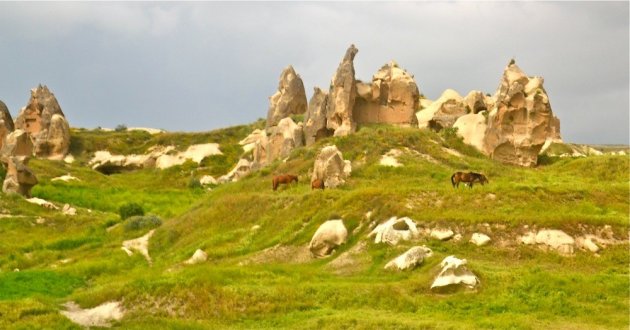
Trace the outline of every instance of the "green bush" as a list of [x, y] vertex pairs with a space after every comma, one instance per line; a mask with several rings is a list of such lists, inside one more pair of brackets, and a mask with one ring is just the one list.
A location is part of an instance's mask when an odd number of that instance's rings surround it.
[[119, 214], [122, 220], [124, 220], [132, 216], [141, 216], [145, 214], [143, 209], [142, 206], [136, 203], [132, 202], [122, 205], [119, 209]]
[[193, 189], [202, 189], [203, 187], [198, 178], [191, 177], [191, 178], [188, 183], [188, 188]]
[[116, 126], [115, 129], [116, 132], [122, 132], [127, 131], [127, 126], [124, 124], [120, 124]]
[[127, 231], [132, 231], [142, 229], [147, 229], [159, 227], [162, 223], [162, 220], [158, 216], [152, 215], [145, 216], [134, 216], [127, 219], [124, 225], [124, 229]]

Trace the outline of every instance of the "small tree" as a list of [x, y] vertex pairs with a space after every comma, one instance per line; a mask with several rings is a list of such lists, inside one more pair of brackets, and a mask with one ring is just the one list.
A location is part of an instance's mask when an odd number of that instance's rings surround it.
[[124, 124], [120, 124], [116, 126], [115, 130], [116, 132], [120, 132], [127, 131], [127, 126]]
[[141, 216], [145, 214], [143, 209], [141, 205], [138, 204], [133, 202], [128, 203], [124, 204], [119, 208], [119, 214], [122, 220], [124, 220], [132, 216]]

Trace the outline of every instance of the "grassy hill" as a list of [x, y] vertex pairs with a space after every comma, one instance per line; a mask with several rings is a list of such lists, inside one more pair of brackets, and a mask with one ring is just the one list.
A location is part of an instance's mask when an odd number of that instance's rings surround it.
[[[363, 329], [386, 328], [406, 329], [541, 328], [626, 328], [628, 324], [628, 245], [609, 246], [596, 257], [592, 253], [578, 251], [574, 257], [564, 257], [528, 246], [492, 244], [479, 248], [467, 242], [469, 235], [480, 228], [492, 228], [494, 238], [514, 239], [526, 226], [561, 229], [575, 235], [584, 227], [611, 226], [617, 237], [628, 239], [629, 180], [630, 158], [626, 156], [603, 156], [574, 159], [549, 158], [543, 166], [531, 169], [503, 165], [490, 160], [455, 137], [417, 129], [382, 126], [365, 127], [352, 136], [322, 140], [312, 147], [295, 149], [286, 162], [279, 161], [237, 182], [218, 186], [209, 191], [189, 183], [204, 174], [222, 175], [237, 161], [242, 151], [237, 143], [262, 122], [205, 133], [169, 133], [73, 131], [71, 151], [78, 161], [72, 164], [40, 160], [30, 162], [40, 181], [33, 194], [59, 205], [67, 203], [78, 208], [78, 215], [71, 217], [30, 204], [15, 196], [3, 195], [0, 201], [0, 285], [0, 328], [78, 328], [58, 312], [61, 304], [73, 299], [83, 307], [92, 307], [111, 300], [123, 301], [127, 314], [116, 326], [124, 329], [169, 328], [238, 328]], [[192, 143], [218, 142], [225, 155], [208, 157], [200, 166], [190, 163], [164, 170], [149, 169], [107, 176], [94, 171], [85, 165], [94, 151], [104, 149], [121, 154], [142, 153], [155, 144], [175, 145], [182, 150]], [[366, 239], [372, 221], [382, 222], [392, 216], [409, 216], [422, 227], [448, 226], [466, 234], [461, 242], [424, 239], [395, 246], [377, 245]], [[341, 188], [312, 192], [309, 181], [314, 159], [322, 146], [334, 143], [353, 164], [352, 175]], [[482, 283], [477, 290], [438, 294], [428, 289], [442, 259], [449, 255], [465, 258]], [[141, 204], [147, 213], [159, 216], [162, 221], [150, 241], [151, 267], [139, 254], [129, 257], [120, 248], [122, 241], [144, 235], [151, 227], [135, 228], [118, 216], [118, 208], [129, 201]], [[348, 242], [328, 259], [304, 259], [304, 249], [321, 223], [332, 218], [342, 218], [350, 234]], [[415, 270], [404, 272], [384, 271], [385, 263], [415, 245], [427, 244], [435, 253]], [[469, 169], [487, 174], [490, 185], [453, 189], [449, 180], [452, 172]], [[299, 184], [271, 191], [271, 176], [282, 173], [299, 174]], [[380, 156], [394, 147], [404, 151], [399, 168], [379, 166]], [[189, 267], [182, 264], [197, 248], [208, 252], [209, 262]], [[82, 181], [52, 182], [52, 178], [69, 173]], [[353, 256], [348, 263], [334, 262], [343, 255]]]

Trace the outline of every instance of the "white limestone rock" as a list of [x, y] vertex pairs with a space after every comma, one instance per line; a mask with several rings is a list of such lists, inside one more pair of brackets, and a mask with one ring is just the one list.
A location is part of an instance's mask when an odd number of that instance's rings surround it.
[[415, 246], [410, 249], [401, 255], [392, 260], [385, 265], [385, 269], [403, 270], [410, 269], [414, 268], [423, 262], [424, 258], [432, 256], [432, 250], [425, 246]]

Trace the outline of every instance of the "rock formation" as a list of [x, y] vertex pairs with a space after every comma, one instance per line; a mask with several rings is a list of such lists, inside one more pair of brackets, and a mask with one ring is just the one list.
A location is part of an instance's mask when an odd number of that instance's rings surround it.
[[446, 228], [435, 228], [430, 232], [430, 236], [435, 239], [443, 241], [447, 240], [453, 237], [454, 236], [454, 232], [450, 229]]
[[537, 244], [543, 248], [557, 251], [560, 255], [570, 255], [574, 253], [575, 239], [562, 231], [554, 229], [543, 229], [537, 232], [529, 232], [520, 237], [520, 242], [527, 245], [533, 245]]
[[4, 143], [0, 151], [0, 159], [4, 164], [8, 163], [8, 158], [15, 156], [32, 156], [34, 147], [30, 138], [27, 133], [19, 129], [8, 134], [4, 139]]
[[374, 123], [382, 123], [414, 126], [418, 123], [415, 114], [419, 106], [419, 90], [412, 76], [404, 70], [399, 68], [398, 64], [393, 61], [383, 66], [373, 77], [371, 84], [358, 82], [357, 85], [357, 95], [353, 111], [353, 119], [357, 124]]
[[317, 258], [325, 257], [331, 254], [336, 247], [346, 242], [348, 234], [347, 230], [344, 225], [342, 220], [328, 220], [319, 227], [313, 236], [309, 245], [309, 249], [314, 257], [319, 257]]
[[482, 246], [488, 244], [491, 240], [492, 239], [488, 236], [482, 233], [473, 233], [469, 242], [476, 245], [477, 246]]
[[392, 260], [386, 264], [384, 268], [387, 269], [401, 270], [412, 269], [423, 262], [424, 258], [432, 256], [432, 250], [425, 246], [415, 246], [410, 249], [401, 255]]
[[442, 269], [431, 285], [431, 289], [461, 284], [465, 285], [469, 288], [473, 288], [479, 284], [479, 279], [465, 266], [467, 263], [466, 259], [459, 259], [453, 256], [448, 256], [442, 261], [440, 265]]
[[280, 158], [284, 158], [288, 157], [291, 151], [295, 148], [304, 146], [303, 131], [303, 125], [300, 121], [297, 125], [289, 116], [280, 120], [277, 126], [268, 128], [257, 136], [250, 135], [254, 141], [253, 154], [253, 167], [256, 169], [269, 164], [275, 160]]
[[35, 175], [27, 165], [29, 160], [29, 156], [11, 156], [4, 159], [7, 170], [6, 176], [2, 188], [3, 192], [8, 193], [17, 193], [27, 198], [31, 197], [31, 188], [38, 183], [38, 181]]
[[401, 218], [393, 217], [387, 221], [375, 227], [368, 237], [375, 237], [374, 243], [386, 243], [390, 245], [397, 245], [402, 240], [409, 240], [418, 237], [419, 233], [415, 223], [411, 218], [405, 217]]
[[208, 254], [204, 251], [200, 249], [197, 249], [191, 257], [183, 263], [190, 265], [198, 264], [207, 261], [208, 258]]
[[450, 88], [443, 92], [439, 99], [431, 103], [427, 108], [420, 111], [416, 114], [419, 128], [430, 128], [436, 131], [439, 131], [444, 128], [448, 128], [452, 127], [456, 120], [469, 112], [463, 98], [455, 91]]
[[2, 148], [4, 139], [8, 134], [14, 131], [14, 123], [10, 113], [5, 103], [0, 100], [0, 148]]
[[149, 247], [149, 240], [155, 232], [154, 228], [146, 234], [138, 238], [129, 240], [123, 241], [121, 249], [126, 252], [128, 256], [132, 256], [135, 251], [143, 255], [149, 264], [152, 265], [152, 260], [149, 254], [148, 245]]
[[486, 95], [480, 91], [470, 91], [463, 99], [464, 104], [468, 107], [470, 113], [476, 114], [482, 111], [489, 111], [494, 105], [494, 101], [491, 97]]
[[23, 107], [15, 121], [15, 128], [23, 130], [29, 134], [34, 144], [34, 154], [39, 157], [61, 160], [67, 154], [70, 143], [70, 133], [69, 126], [61, 109], [53, 93], [45, 86], [40, 85], [36, 88], [31, 90], [31, 97], [26, 107]]
[[485, 135], [487, 127], [486, 118], [482, 113], [475, 114], [471, 113], [459, 117], [453, 125], [454, 128], [457, 128], [457, 134], [462, 137], [465, 143], [473, 146], [481, 152], [485, 152]]
[[248, 152], [252, 150], [256, 147], [256, 143], [264, 137], [266, 138], [266, 134], [265, 130], [256, 129], [250, 133], [247, 137], [240, 141], [239, 140], [239, 145], [241, 145], [244, 151], [244, 152]]
[[496, 94], [496, 103], [489, 115], [485, 141], [485, 150], [490, 157], [504, 163], [532, 167], [537, 164], [537, 156], [548, 137], [554, 134], [554, 119], [548, 97], [543, 85], [543, 77], [528, 77], [512, 60], [505, 69], [501, 82]]
[[289, 66], [283, 70], [281, 74], [277, 92], [269, 98], [270, 102], [267, 118], [266, 128], [277, 126], [280, 120], [294, 114], [302, 114], [306, 112], [307, 108], [307, 101], [304, 86], [301, 77], [297, 74], [292, 66]]
[[221, 183], [234, 182], [247, 175], [251, 172], [252, 168], [252, 163], [248, 160], [244, 158], [240, 159], [232, 170], [226, 174], [218, 178], [216, 182]]
[[336, 72], [332, 79], [331, 83], [327, 113], [327, 128], [335, 131], [333, 136], [344, 136], [356, 131], [356, 125], [353, 120], [353, 110], [357, 93], [357, 89], [353, 61], [358, 49], [352, 44], [347, 50], [345, 55]]
[[304, 122], [304, 133], [306, 146], [311, 145], [322, 138], [334, 135], [334, 131], [328, 129], [326, 123], [327, 110], [329, 98], [327, 92], [323, 91], [319, 88], [315, 86], [313, 95], [309, 103], [307, 113]]
[[345, 183], [345, 179], [351, 174], [351, 164], [349, 160], [344, 160], [341, 152], [340, 152], [335, 145], [322, 148], [315, 161], [314, 167], [311, 179], [311, 182], [318, 180], [322, 180], [326, 188], [334, 188]]

